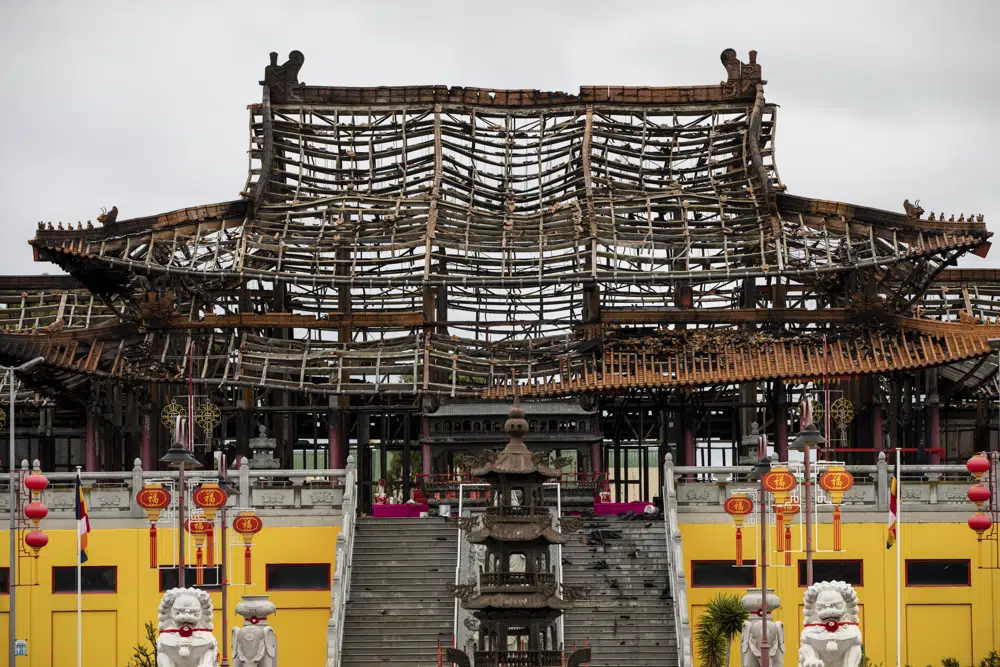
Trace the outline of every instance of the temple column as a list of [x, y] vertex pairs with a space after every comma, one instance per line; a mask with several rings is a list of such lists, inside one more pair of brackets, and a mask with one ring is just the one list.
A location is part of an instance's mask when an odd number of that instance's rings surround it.
[[783, 380], [779, 379], [775, 381], [775, 450], [778, 460], [784, 462], [788, 460], [788, 422], [786, 397]]
[[601, 441], [600, 440], [593, 441], [590, 446], [591, 470], [595, 475], [602, 472]]
[[693, 406], [686, 399], [682, 411], [682, 430], [683, 452], [683, 465], [688, 466], [692, 466], [696, 465], [695, 456], [695, 444], [694, 423]]
[[429, 441], [429, 419], [425, 416], [421, 416], [421, 425], [422, 445], [421, 450], [422, 454], [421, 461], [422, 474], [426, 477], [431, 474], [431, 447]]
[[873, 446], [876, 452], [884, 450], [883, 423], [881, 402], [876, 398], [871, 402], [872, 419]]
[[85, 452], [85, 470], [88, 472], [96, 472], [99, 468], [97, 451], [96, 434], [97, 427], [95, 414], [88, 409], [86, 419]]
[[927, 420], [928, 440], [930, 453], [928, 462], [932, 465], [937, 465], [941, 463], [941, 456], [938, 450], [940, 446], [940, 402], [937, 394], [931, 394], [926, 398], [925, 407]]
[[151, 435], [150, 412], [148, 404], [144, 404], [140, 418], [141, 439], [140, 446], [140, 456], [142, 463], [143, 469], [147, 471], [152, 471], [157, 469], [157, 461], [153, 449], [151, 439]]

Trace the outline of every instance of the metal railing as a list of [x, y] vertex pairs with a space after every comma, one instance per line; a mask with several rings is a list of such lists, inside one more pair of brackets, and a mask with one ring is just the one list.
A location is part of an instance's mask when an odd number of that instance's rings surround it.
[[672, 456], [667, 453], [664, 465], [663, 488], [664, 510], [664, 523], [668, 560], [668, 579], [672, 601], [678, 656], [678, 667], [693, 667], [693, 656], [691, 640], [691, 625], [688, 611], [687, 590], [682, 540], [677, 511], [677, 492], [675, 484], [676, 470], [673, 465]]
[[353, 565], [353, 552], [358, 499], [357, 482], [357, 472], [353, 456], [348, 456], [346, 477], [342, 507], [342, 528], [337, 537], [336, 546], [336, 557], [332, 588], [331, 617], [328, 623], [327, 640], [327, 667], [340, 667], [344, 635], [344, 624], [346, 612], [346, 604], [350, 597], [351, 578]]
[[479, 584], [482, 592], [495, 592], [491, 589], [517, 588], [526, 589], [538, 589], [546, 587], [554, 588], [556, 584], [556, 575], [552, 573], [514, 572], [491, 572], [479, 574]]

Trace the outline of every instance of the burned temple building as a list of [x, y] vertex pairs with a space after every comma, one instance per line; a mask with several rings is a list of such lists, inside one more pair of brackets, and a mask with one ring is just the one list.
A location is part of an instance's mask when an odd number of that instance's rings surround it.
[[[779, 177], [775, 141], [778, 106], [766, 97], [761, 64], [725, 51], [720, 84], [685, 86], [585, 86], [572, 93], [435, 86], [352, 88], [300, 84], [301, 52], [266, 67], [261, 99], [249, 107], [250, 164], [244, 189], [232, 200], [142, 217], [114, 208], [95, 224], [40, 224], [30, 242], [35, 259], [70, 275], [0, 278], [0, 364], [45, 359], [25, 374], [17, 457], [40, 459], [45, 470], [129, 468], [137, 456], [151, 469], [170, 444], [170, 416], [211, 404], [219, 410], [195, 435], [204, 455], [215, 447], [250, 456], [250, 442], [264, 426], [284, 467], [343, 467], [349, 452], [357, 452], [364, 498], [399, 465], [403, 498], [418, 476], [454, 474], [453, 442], [432, 427], [458, 405], [498, 405], [511, 398], [514, 381], [523, 383], [523, 400], [577, 414], [571, 475], [606, 476], [617, 497], [649, 498], [657, 494], [659, 465], [669, 450], [680, 464], [735, 462], [753, 421], [761, 423], [780, 459], [787, 455], [788, 428], [804, 398], [826, 408], [820, 422], [837, 457], [868, 463], [889, 443], [903, 446], [912, 461], [954, 459], [991, 446], [997, 367], [988, 341], [1000, 337], [997, 271], [950, 268], [966, 253], [986, 254], [990, 236], [982, 214], [925, 213], [914, 197], [897, 212], [807, 197]], [[94, 211], [113, 202], [95, 199], [80, 208]]]

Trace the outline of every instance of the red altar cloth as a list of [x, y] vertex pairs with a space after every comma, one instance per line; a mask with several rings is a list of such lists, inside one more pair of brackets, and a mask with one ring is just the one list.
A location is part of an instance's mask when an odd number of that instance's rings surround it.
[[373, 516], [377, 518], [402, 518], [419, 517], [422, 512], [428, 512], [428, 504], [422, 504], [410, 503], [408, 504], [377, 504], [373, 505]]
[[650, 502], [626, 502], [624, 503], [595, 503], [594, 508], [595, 515], [616, 515], [626, 513], [631, 511], [638, 515], [642, 515], [646, 507], [654, 504]]

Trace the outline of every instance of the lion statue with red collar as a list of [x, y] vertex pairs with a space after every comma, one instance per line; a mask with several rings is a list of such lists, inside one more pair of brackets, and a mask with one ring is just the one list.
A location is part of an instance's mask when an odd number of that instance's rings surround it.
[[157, 647], [157, 667], [216, 667], [218, 660], [217, 642], [213, 635], [213, 606], [209, 594], [202, 589], [176, 588], [168, 591], [163, 595], [159, 607]]
[[805, 621], [800, 639], [799, 667], [858, 667], [862, 657], [862, 634], [858, 623], [859, 617], [858, 596], [851, 585], [840, 581], [815, 583], [806, 590], [804, 598], [804, 609]]

